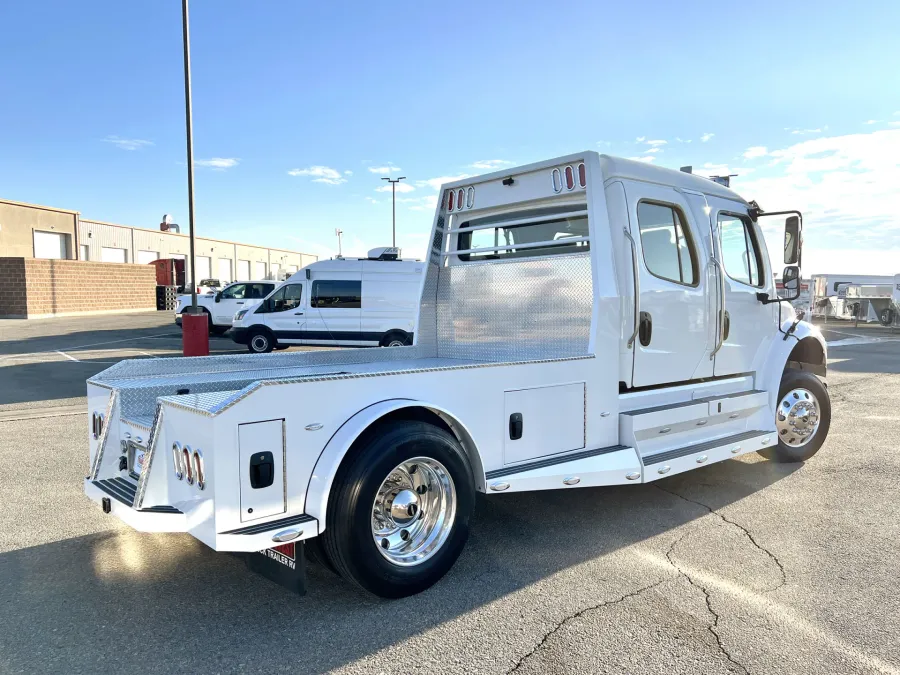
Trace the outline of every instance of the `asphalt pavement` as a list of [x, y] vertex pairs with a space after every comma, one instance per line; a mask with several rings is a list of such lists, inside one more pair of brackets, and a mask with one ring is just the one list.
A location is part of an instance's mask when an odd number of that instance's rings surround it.
[[[80, 491], [87, 464], [84, 379], [121, 358], [146, 358], [177, 353], [180, 334], [167, 317], [152, 315], [0, 323], [0, 673], [66, 672], [317, 673], [900, 673], [900, 583], [899, 475], [900, 471], [900, 337], [841, 326], [822, 327], [828, 339], [867, 338], [830, 349], [828, 385], [834, 407], [830, 434], [821, 451], [806, 464], [775, 464], [753, 454], [645, 485], [492, 496], [479, 501], [467, 550], [445, 579], [424, 594], [396, 602], [373, 601], [324, 569], [311, 565], [309, 594], [301, 598], [246, 570], [240, 559], [211, 551], [188, 535], [141, 535], [104, 514]], [[228, 340], [212, 339], [216, 351], [238, 349]]]

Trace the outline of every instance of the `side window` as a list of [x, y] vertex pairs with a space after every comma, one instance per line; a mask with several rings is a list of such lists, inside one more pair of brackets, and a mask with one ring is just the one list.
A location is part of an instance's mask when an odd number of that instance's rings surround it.
[[222, 291], [222, 299], [242, 299], [246, 298], [247, 284], [235, 284], [228, 287]]
[[275, 313], [287, 311], [295, 309], [299, 307], [302, 297], [302, 284], [290, 284], [282, 287], [269, 299], [270, 311]]
[[247, 285], [248, 290], [245, 297], [252, 299], [261, 299], [266, 297], [271, 291], [273, 286], [265, 284], [256, 283]]
[[655, 276], [677, 283], [692, 286], [698, 285], [697, 262], [697, 254], [683, 215], [677, 207], [658, 203], [641, 201], [638, 205], [637, 210], [643, 256], [648, 271]]
[[322, 280], [313, 282], [311, 306], [318, 308], [361, 308], [361, 281], [339, 280]]
[[759, 287], [763, 286], [763, 281], [760, 270], [765, 268], [762, 264], [758, 244], [749, 218], [720, 212], [718, 219], [721, 240], [723, 263], [725, 270], [729, 277], [736, 281], [749, 285]]

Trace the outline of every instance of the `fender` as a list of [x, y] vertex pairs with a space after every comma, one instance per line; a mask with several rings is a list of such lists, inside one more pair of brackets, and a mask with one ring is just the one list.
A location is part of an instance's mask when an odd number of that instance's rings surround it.
[[370, 426], [389, 413], [410, 407], [425, 408], [435, 413], [448, 424], [461, 443], [471, 462], [476, 489], [484, 493], [485, 480], [483, 466], [477, 449], [467, 428], [460, 422], [458, 417], [444, 408], [430, 403], [411, 399], [389, 399], [366, 407], [354, 414], [335, 432], [321, 452], [313, 470], [306, 493], [304, 513], [318, 519], [320, 535], [325, 529], [328, 499], [334, 478], [343, 459], [355, 440]]
[[[771, 344], [765, 362], [759, 372], [759, 380], [756, 384], [757, 389], [769, 392], [770, 404], [774, 410], [778, 403], [777, 399], [782, 375], [788, 364], [792, 352], [802, 340], [816, 340], [822, 348], [822, 370], [827, 360], [827, 344], [823, 337], [819, 328], [806, 321], [800, 321], [796, 326], [790, 336], [785, 340], [784, 335], [793, 324], [793, 319], [789, 318], [782, 323], [781, 332], [776, 333], [776, 337]], [[815, 373], [824, 381], [824, 370]]]

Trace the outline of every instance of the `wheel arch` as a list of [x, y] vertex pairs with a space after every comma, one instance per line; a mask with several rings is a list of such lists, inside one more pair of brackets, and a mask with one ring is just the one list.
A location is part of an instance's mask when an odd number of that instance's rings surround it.
[[799, 340], [793, 347], [787, 359], [786, 367], [801, 370], [808, 370], [821, 377], [826, 377], [826, 347], [824, 343], [815, 337], [809, 335]]
[[401, 419], [410, 419], [430, 422], [449, 431], [460, 443], [470, 462], [476, 491], [485, 492], [484, 470], [480, 455], [469, 431], [456, 415], [442, 406], [410, 399], [390, 399], [369, 406], [359, 411], [345, 422], [333, 435], [321, 452], [313, 469], [306, 492], [304, 512], [318, 519], [320, 535], [326, 525], [328, 499], [335, 478], [344, 462], [353, 456], [354, 445], [368, 432], [373, 432], [382, 424]]
[[[789, 368], [811, 372], [824, 380], [826, 375], [827, 345], [818, 328], [805, 321], [800, 321], [786, 340], [783, 333], [776, 333], [776, 337], [771, 344], [765, 362], [758, 372], [757, 389], [767, 391], [770, 395], [770, 403], [773, 410], [777, 404], [777, 396], [783, 373]], [[786, 333], [792, 326], [793, 320], [784, 321], [781, 330]]]

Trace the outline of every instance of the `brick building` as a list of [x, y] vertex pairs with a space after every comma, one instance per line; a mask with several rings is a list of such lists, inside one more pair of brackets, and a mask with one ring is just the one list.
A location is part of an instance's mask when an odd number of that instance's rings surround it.
[[[155, 273], [147, 263], [160, 258], [189, 258], [189, 236], [184, 234], [82, 219], [77, 211], [10, 201], [0, 199], [0, 318], [23, 318], [155, 309]], [[198, 237], [194, 240], [198, 279], [215, 278], [224, 283], [238, 279], [276, 279], [292, 273], [316, 260], [315, 255], [214, 239]]]

